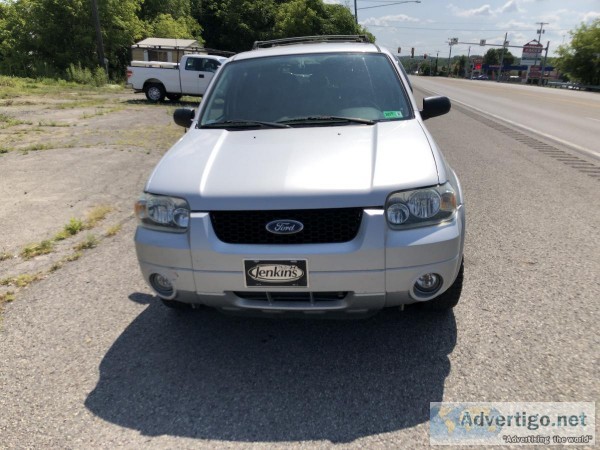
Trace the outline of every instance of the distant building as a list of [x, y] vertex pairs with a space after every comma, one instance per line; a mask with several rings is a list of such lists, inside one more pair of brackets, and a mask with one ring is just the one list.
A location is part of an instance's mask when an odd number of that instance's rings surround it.
[[143, 61], [178, 62], [184, 54], [195, 53], [209, 53], [200, 45], [197, 40], [189, 39], [148, 38], [132, 45], [132, 60]]

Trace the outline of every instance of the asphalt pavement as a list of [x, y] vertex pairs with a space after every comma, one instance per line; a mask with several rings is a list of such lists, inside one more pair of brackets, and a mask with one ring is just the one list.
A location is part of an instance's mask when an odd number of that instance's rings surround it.
[[[134, 221], [129, 219], [120, 233], [25, 291], [4, 310], [0, 335], [0, 448], [282, 448], [286, 447], [415, 448], [429, 445], [429, 401], [596, 401], [598, 394], [600, 259], [598, 189], [600, 181], [593, 171], [583, 171], [515, 136], [473, 111], [455, 108], [447, 115], [427, 121], [427, 125], [462, 181], [466, 200], [467, 238], [465, 253], [465, 283], [461, 301], [451, 314], [432, 314], [420, 310], [386, 311], [364, 321], [267, 320], [230, 317], [205, 309], [182, 315], [163, 308], [145, 285], [138, 270], [133, 244]], [[536, 135], [535, 140], [572, 156], [574, 150]]]

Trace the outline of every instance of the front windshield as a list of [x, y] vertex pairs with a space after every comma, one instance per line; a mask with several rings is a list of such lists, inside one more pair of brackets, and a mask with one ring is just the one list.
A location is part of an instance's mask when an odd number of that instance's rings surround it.
[[384, 54], [372, 53], [337, 53], [329, 54], [290, 55], [258, 58], [236, 61], [225, 65], [206, 103], [199, 126], [209, 126], [224, 123], [262, 122], [267, 123], [288, 123], [292, 126], [301, 126], [303, 121], [314, 123], [320, 119], [321, 124], [327, 119], [353, 118], [367, 121], [399, 120], [412, 118], [412, 111], [406, 94], [390, 60]]

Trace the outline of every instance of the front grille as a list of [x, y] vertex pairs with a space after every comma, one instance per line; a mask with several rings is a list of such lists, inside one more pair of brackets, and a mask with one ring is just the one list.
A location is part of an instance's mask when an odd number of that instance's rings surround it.
[[254, 292], [232, 292], [237, 296], [244, 299], [249, 300], [269, 302], [307, 302], [311, 303], [322, 302], [326, 302], [342, 300], [347, 296], [347, 292], [339, 291], [341, 292], [266, 292], [262, 291]]
[[[335, 209], [289, 210], [257, 211], [216, 211], [210, 213], [211, 222], [217, 236], [223, 242], [234, 244], [303, 244], [336, 243], [348, 242], [354, 239], [358, 233], [363, 213], [363, 208], [339, 208]], [[301, 222], [304, 226], [303, 230], [295, 234], [273, 234], [266, 230], [266, 224], [276, 220], [293, 220]]]

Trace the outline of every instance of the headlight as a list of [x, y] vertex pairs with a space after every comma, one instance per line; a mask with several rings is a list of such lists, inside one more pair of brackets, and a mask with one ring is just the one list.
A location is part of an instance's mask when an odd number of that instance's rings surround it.
[[389, 196], [386, 205], [386, 216], [389, 226], [394, 229], [401, 229], [435, 225], [450, 220], [454, 217], [457, 208], [455, 191], [449, 183], [440, 186], [394, 193]]
[[135, 205], [135, 212], [142, 225], [147, 227], [165, 231], [180, 232], [186, 231], [189, 225], [190, 210], [186, 201], [179, 198], [144, 193]]

